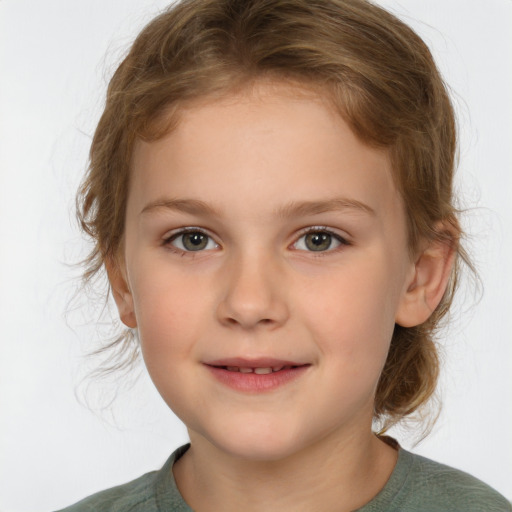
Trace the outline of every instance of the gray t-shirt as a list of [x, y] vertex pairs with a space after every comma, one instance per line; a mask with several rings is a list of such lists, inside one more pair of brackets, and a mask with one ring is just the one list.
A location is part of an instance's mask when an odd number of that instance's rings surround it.
[[[466, 473], [432, 461], [399, 448], [399, 454], [396, 466], [388, 482], [379, 494], [369, 503], [356, 512], [512, 512], [512, 506], [504, 497], [484, 483]], [[59, 512], [193, 512], [179, 493], [173, 476], [172, 467], [175, 461], [188, 449], [189, 445], [184, 445], [175, 451], [160, 470], [148, 473], [131, 482], [100, 492], [64, 509]]]

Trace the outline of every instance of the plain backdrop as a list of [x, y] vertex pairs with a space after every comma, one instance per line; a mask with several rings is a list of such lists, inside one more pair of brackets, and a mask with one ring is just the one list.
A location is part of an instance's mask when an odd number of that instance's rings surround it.
[[[131, 377], [123, 376], [117, 381], [79, 383], [93, 362], [83, 358], [102, 335], [80, 297], [74, 301], [78, 272], [72, 265], [85, 255], [87, 247], [74, 223], [73, 196], [86, 165], [88, 148], [101, 108], [108, 79], [136, 33], [168, 2], [151, 0], [0, 0], [0, 497], [1, 512], [47, 511], [62, 507], [96, 491], [121, 483], [160, 467], [171, 451], [187, 439], [184, 427], [165, 406], [142, 369], [138, 383], [130, 389]], [[470, 246], [485, 288], [480, 302], [472, 287], [466, 286], [456, 305], [452, 326], [443, 334], [443, 376], [439, 387], [445, 407], [431, 435], [413, 450], [476, 475], [512, 500], [512, 334], [512, 281], [510, 259], [512, 251], [512, 0], [385, 0], [380, 1], [414, 27], [428, 43], [453, 94], [461, 129], [460, 167], [457, 185], [469, 210], [464, 222], [471, 235]], [[394, 433], [407, 448], [411, 446], [411, 437], [399, 431]], [[118, 393], [111, 409], [99, 413], [98, 408]], [[89, 397], [91, 411], [84, 403], [84, 395]]]

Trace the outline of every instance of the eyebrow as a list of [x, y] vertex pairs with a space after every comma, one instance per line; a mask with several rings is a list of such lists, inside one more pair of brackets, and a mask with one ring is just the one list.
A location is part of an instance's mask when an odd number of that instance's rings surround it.
[[334, 211], [353, 210], [355, 211], [372, 215], [376, 215], [376, 211], [366, 204], [357, 200], [346, 198], [333, 198], [328, 200], [316, 201], [292, 202], [283, 206], [278, 208], [276, 212], [278, 216], [286, 218], [291, 217], [312, 215]]
[[[334, 211], [352, 210], [372, 215], [376, 215], [375, 210], [366, 204], [357, 200], [346, 198], [333, 198], [328, 200], [314, 201], [297, 201], [291, 202], [280, 207], [275, 210], [275, 215], [282, 218], [312, 215]], [[142, 209], [141, 214], [149, 213], [156, 210], [165, 209], [187, 213], [195, 215], [212, 216], [220, 217], [219, 211], [209, 204], [203, 201], [194, 199], [159, 199], [148, 204]]]
[[161, 209], [166, 209], [198, 215], [213, 216], [219, 216], [219, 212], [214, 207], [203, 201], [192, 199], [161, 199], [148, 203], [141, 211], [140, 215]]

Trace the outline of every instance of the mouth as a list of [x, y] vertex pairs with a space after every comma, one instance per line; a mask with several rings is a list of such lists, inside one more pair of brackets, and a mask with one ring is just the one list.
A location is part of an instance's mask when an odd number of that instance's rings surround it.
[[229, 387], [238, 391], [249, 392], [258, 392], [271, 391], [299, 378], [302, 375], [304, 375], [311, 364], [273, 359], [260, 359], [252, 360], [236, 358], [231, 359], [212, 361], [204, 363], [216, 380]]
[[280, 371], [287, 370], [304, 366], [309, 366], [309, 363], [273, 358], [264, 357], [256, 358], [247, 358], [235, 357], [215, 360], [205, 362], [206, 365], [234, 372], [249, 373], [254, 373], [262, 375]]
[[302, 366], [306, 365], [281, 365], [270, 367], [263, 367], [231, 366], [224, 365], [220, 366], [214, 365], [209, 365], [231, 372], [239, 372], [245, 374], [253, 373], [259, 375], [263, 375], [278, 372], [284, 370], [288, 370]]

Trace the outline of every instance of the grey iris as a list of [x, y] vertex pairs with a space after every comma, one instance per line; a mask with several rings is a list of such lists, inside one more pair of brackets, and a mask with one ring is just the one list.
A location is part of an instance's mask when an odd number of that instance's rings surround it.
[[198, 232], [185, 233], [187, 234], [182, 235], [182, 242], [184, 247], [189, 251], [196, 251], [204, 249], [207, 245], [208, 241], [208, 236], [202, 233]]
[[329, 249], [332, 241], [332, 237], [329, 233], [324, 233], [318, 232], [320, 233], [311, 233], [305, 236], [305, 243], [308, 249], [312, 251], [323, 251]]

